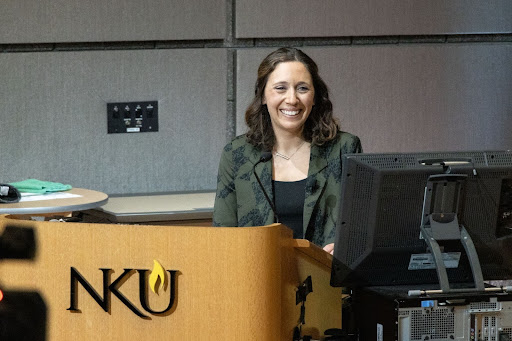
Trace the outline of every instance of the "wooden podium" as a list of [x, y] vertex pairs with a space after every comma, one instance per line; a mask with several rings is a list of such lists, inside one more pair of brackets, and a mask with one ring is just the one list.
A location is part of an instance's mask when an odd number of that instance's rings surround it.
[[41, 222], [11, 219], [7, 216], [0, 216], [0, 234], [6, 226], [33, 227], [36, 234], [37, 249], [35, 260], [0, 260], [0, 288], [5, 291], [10, 290], [39, 291], [47, 306], [46, 340], [292, 340], [292, 333], [300, 318], [300, 305], [296, 305], [296, 287], [311, 275], [313, 292], [308, 295], [305, 304], [305, 323], [301, 333], [319, 339], [327, 328], [341, 328], [341, 289], [329, 287], [331, 256], [318, 247], [305, 240], [293, 240], [291, 230], [278, 224], [263, 227], [231, 228]]

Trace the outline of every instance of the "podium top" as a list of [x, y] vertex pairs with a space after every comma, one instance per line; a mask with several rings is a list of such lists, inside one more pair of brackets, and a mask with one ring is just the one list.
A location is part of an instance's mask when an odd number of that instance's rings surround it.
[[305, 239], [292, 239], [292, 245], [296, 250], [305, 254], [311, 258], [317, 261], [327, 267], [331, 269], [333, 256], [315, 244]]

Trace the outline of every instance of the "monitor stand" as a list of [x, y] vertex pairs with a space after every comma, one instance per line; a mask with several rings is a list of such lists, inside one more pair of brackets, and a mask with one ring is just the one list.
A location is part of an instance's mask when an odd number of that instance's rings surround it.
[[[458, 222], [457, 213], [463, 200], [459, 199], [465, 194], [464, 185], [468, 175], [454, 174], [442, 174], [429, 176], [425, 190], [421, 225], [420, 229], [421, 234], [432, 254], [439, 280], [440, 290], [409, 290], [409, 296], [416, 296], [438, 294], [481, 292], [512, 292], [512, 287], [500, 287], [486, 288], [478, 255], [472, 239], [465, 227]], [[446, 268], [438, 241], [452, 241], [458, 240], [463, 246], [469, 261], [473, 277], [474, 287], [468, 288], [451, 288]]]

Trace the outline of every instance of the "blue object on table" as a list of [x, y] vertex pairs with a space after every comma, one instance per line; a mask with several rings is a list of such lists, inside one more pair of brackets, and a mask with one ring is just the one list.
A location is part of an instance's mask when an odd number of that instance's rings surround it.
[[23, 193], [37, 193], [41, 194], [55, 192], [70, 190], [72, 187], [71, 185], [53, 182], [37, 180], [38, 179], [29, 179], [18, 182], [9, 183], [13, 186], [20, 192]]

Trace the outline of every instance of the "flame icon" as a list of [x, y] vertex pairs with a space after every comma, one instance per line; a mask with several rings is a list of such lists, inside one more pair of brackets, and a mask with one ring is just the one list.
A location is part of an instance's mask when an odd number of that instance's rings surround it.
[[[149, 282], [151, 290], [158, 295], [158, 290], [164, 288], [165, 281], [166, 277], [165, 275], [165, 271], [161, 264], [156, 260], [154, 260], [154, 266], [152, 271], [149, 277]], [[161, 281], [158, 283], [159, 279]]]

